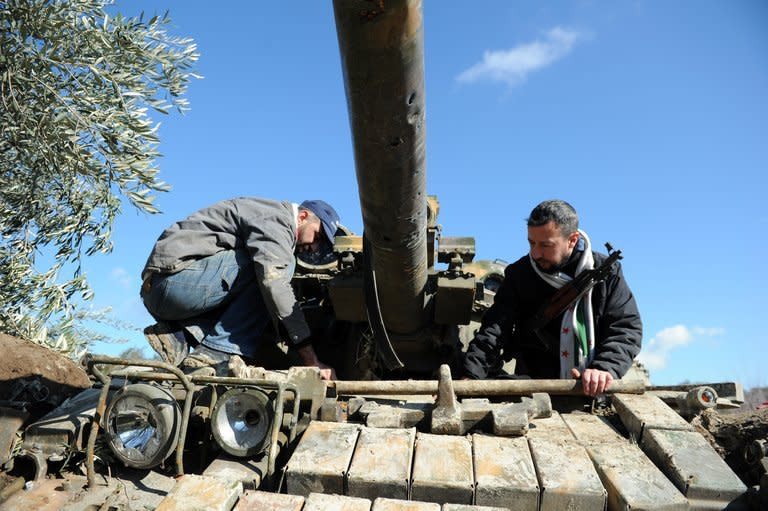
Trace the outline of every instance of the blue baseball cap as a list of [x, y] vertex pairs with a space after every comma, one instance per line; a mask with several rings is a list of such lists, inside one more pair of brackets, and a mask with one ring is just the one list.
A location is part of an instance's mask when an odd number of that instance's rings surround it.
[[300, 208], [308, 210], [315, 214], [321, 221], [326, 238], [332, 245], [336, 232], [339, 227], [339, 216], [335, 209], [326, 202], [321, 200], [306, 200], [300, 204]]

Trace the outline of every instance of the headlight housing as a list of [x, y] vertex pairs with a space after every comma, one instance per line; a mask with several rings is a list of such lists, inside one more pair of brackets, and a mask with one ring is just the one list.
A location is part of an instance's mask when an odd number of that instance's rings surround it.
[[114, 394], [105, 412], [105, 426], [109, 446], [113, 452], [126, 466], [141, 469], [149, 469], [162, 463], [173, 451], [179, 436], [181, 415], [177, 401], [169, 391], [156, 385], [137, 383], [122, 388]]
[[274, 412], [271, 400], [265, 392], [255, 388], [234, 388], [227, 391], [219, 397], [213, 411], [211, 419], [211, 426], [214, 438], [224, 451], [234, 456], [241, 457], [252, 457], [266, 450], [273, 424]]

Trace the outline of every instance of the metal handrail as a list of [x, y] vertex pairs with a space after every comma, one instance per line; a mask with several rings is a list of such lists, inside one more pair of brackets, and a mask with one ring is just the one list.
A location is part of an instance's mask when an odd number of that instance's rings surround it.
[[174, 447], [176, 451], [175, 459], [178, 475], [183, 475], [183, 448], [186, 438], [193, 396], [196, 384], [215, 384], [231, 386], [276, 390], [275, 419], [272, 426], [270, 450], [268, 454], [268, 476], [275, 471], [277, 444], [282, 421], [284, 402], [283, 394], [287, 391], [293, 393], [294, 401], [289, 436], [289, 442], [295, 438], [295, 426], [299, 410], [300, 396], [298, 389], [294, 384], [269, 380], [258, 380], [242, 378], [186, 375], [179, 368], [160, 361], [130, 359], [89, 354], [84, 357], [84, 363], [88, 369], [103, 385], [89, 435], [86, 451], [86, 466], [88, 485], [92, 489], [95, 485], [94, 455], [96, 438], [105, 412], [107, 396], [112, 382], [112, 376], [103, 373], [95, 364], [148, 367], [168, 371], [164, 373], [135, 371], [122, 373], [120, 377], [128, 379], [140, 379], [148, 381], [179, 381], [186, 391], [179, 436]]

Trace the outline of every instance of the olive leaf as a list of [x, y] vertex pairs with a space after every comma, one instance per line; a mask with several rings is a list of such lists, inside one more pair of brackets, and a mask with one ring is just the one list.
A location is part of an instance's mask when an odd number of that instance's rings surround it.
[[[189, 109], [184, 94], [193, 75], [192, 68], [199, 56], [194, 40], [168, 34], [170, 19], [167, 13], [149, 18], [106, 14], [112, 2], [105, 0], [0, 0], [0, 224], [0, 330], [25, 337], [43, 332], [50, 339], [52, 330], [41, 329], [50, 321], [65, 325], [64, 331], [72, 332], [78, 309], [93, 295], [81, 267], [84, 256], [111, 251], [111, 228], [124, 204], [150, 214], [159, 212], [154, 203], [155, 194], [171, 188], [158, 178], [158, 125], [151, 115]], [[69, 347], [71, 341], [55, 339], [51, 343]]]

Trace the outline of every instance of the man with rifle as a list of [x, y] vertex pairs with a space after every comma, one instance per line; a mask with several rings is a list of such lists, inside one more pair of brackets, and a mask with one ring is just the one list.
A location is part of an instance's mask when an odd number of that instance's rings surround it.
[[516, 359], [516, 375], [538, 378], [581, 378], [585, 394], [594, 396], [605, 391], [614, 379], [622, 377], [630, 367], [641, 346], [642, 324], [635, 300], [623, 276], [618, 260], [622, 257], [608, 245], [609, 256], [592, 251], [589, 238], [584, 231], [579, 230], [577, 213], [571, 205], [561, 200], [548, 200], [535, 207], [528, 218], [529, 253], [506, 268], [504, 282], [496, 294], [494, 303], [484, 316], [481, 327], [470, 344], [464, 359], [464, 376], [475, 379], [509, 377], [501, 370], [504, 360]]

